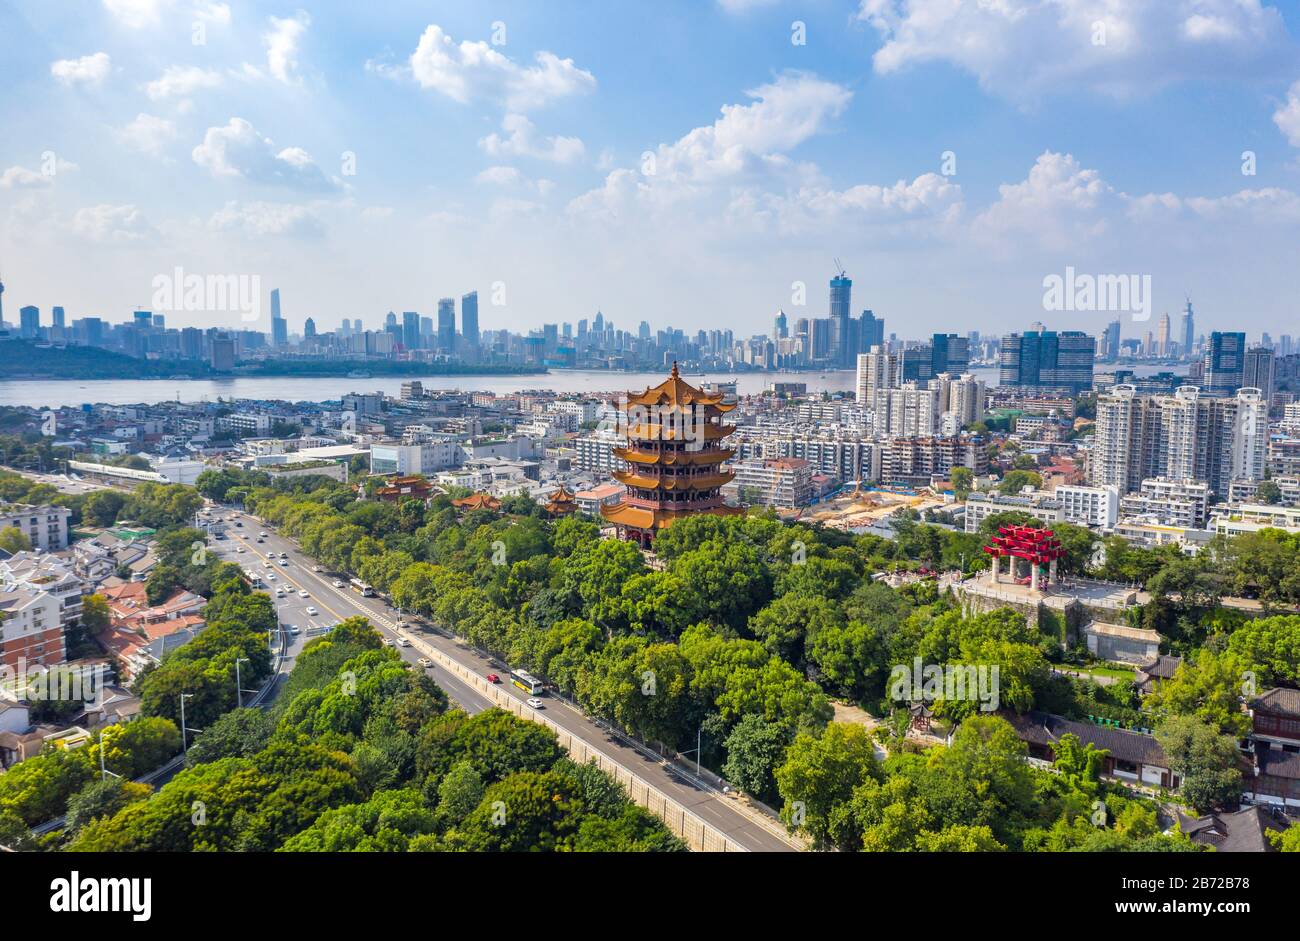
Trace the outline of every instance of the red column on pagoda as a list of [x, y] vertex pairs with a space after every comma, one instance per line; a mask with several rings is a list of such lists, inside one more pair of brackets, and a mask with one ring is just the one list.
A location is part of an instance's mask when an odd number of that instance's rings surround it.
[[1009, 568], [1014, 581], [1014, 558], [1024, 558], [1030, 565], [1029, 583], [1032, 590], [1039, 590], [1042, 571], [1046, 569], [1049, 585], [1056, 582], [1056, 561], [1065, 555], [1063, 548], [1052, 530], [1029, 526], [1003, 526], [982, 550], [992, 557], [991, 582], [995, 584], [999, 581], [1000, 559], [1005, 556], [1009, 561]]

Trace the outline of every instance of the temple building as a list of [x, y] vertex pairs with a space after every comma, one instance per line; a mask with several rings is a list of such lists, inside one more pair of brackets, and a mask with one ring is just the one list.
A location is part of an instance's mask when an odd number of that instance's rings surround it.
[[498, 512], [501, 508], [501, 501], [486, 492], [476, 492], [467, 497], [452, 500], [453, 506], [457, 508], [471, 511], [484, 509]]
[[578, 511], [578, 506], [574, 494], [562, 486], [553, 493], [544, 508], [551, 516], [560, 516], [569, 514]]
[[708, 394], [681, 379], [675, 362], [668, 380], [637, 395], [629, 395], [623, 410], [626, 428], [626, 445], [613, 451], [627, 465], [612, 475], [626, 487], [626, 493], [618, 503], [599, 507], [603, 517], [616, 527], [619, 537], [632, 540], [642, 548], [650, 548], [657, 531], [682, 518], [696, 514], [733, 515], [744, 513], [742, 509], [725, 505], [720, 488], [734, 477], [721, 466], [736, 453], [721, 444], [735, 426], [723, 423], [722, 416], [733, 409], [735, 404], [724, 404], [722, 394]]

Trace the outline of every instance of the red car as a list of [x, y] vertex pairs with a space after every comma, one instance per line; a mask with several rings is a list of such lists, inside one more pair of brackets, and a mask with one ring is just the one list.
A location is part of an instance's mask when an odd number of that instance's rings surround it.
[[494, 673], [488, 673], [485, 678], [490, 682], [495, 683], [499, 683], [500, 679], [498, 675]]

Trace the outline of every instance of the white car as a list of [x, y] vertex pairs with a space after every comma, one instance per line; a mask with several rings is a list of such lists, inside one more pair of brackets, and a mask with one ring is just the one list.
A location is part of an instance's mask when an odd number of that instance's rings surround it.
[[279, 559], [279, 565], [283, 567], [287, 567], [289, 565], [289, 561], [286, 559]]
[[382, 642], [383, 646], [388, 647], [393, 647], [394, 643], [391, 639], [385, 638]]
[[345, 587], [343, 582], [340, 580], [334, 580], [332, 584], [336, 588], [341, 588]]
[[536, 697], [532, 697], [527, 700], [527, 704], [534, 709], [543, 709], [544, 705], [542, 700]]
[[276, 577], [273, 572], [268, 572], [266, 575], [266, 579], [269, 581], [275, 581]]
[[318, 616], [319, 612], [314, 606], [308, 606], [306, 609], [306, 613], [310, 616]]
[[433, 663], [431, 659], [427, 657], [420, 657], [417, 662], [420, 666], [424, 668], [433, 668]]
[[258, 532], [260, 537], [264, 538], [268, 537], [268, 533], [264, 531]]
[[308, 590], [302, 589], [298, 591], [298, 597], [305, 599], [309, 597]]
[[264, 568], [268, 568], [268, 569], [272, 567], [272, 562], [269, 560], [264, 560], [263, 563]]
[[240, 546], [236, 547], [236, 553], [241, 554], [245, 552], [245, 548], [243, 546]]
[[397, 646], [402, 647], [411, 647], [411, 641], [404, 637], [397, 640]]
[[296, 636], [300, 634], [301, 632], [300, 628], [296, 625], [289, 625], [289, 631], [291, 635]]

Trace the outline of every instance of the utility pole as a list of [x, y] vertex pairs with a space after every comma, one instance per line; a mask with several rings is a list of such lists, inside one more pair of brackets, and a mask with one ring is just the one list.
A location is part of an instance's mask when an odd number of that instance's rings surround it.
[[247, 658], [237, 657], [235, 662], [237, 697], [237, 702], [238, 708], [242, 708], [242, 685], [240, 671], [240, 662], [250, 662]]

